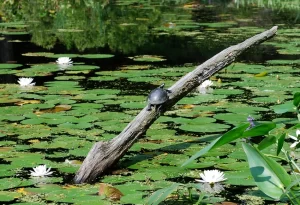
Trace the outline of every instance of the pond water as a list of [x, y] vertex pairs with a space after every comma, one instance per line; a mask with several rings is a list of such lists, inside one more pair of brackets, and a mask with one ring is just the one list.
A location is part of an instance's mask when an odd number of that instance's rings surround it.
[[[201, 171], [209, 169], [223, 170], [227, 179], [224, 183], [225, 190], [218, 194], [208, 194], [202, 203], [221, 203], [226, 201], [235, 204], [274, 204], [275, 202], [256, 188], [240, 141], [225, 145], [210, 152], [181, 169], [183, 163], [212, 140], [238, 125], [247, 121], [249, 114], [258, 122], [274, 121], [278, 125], [275, 134], [298, 123], [295, 113], [275, 114], [274, 107], [294, 98], [292, 94], [300, 90], [299, 73], [300, 39], [299, 8], [278, 4], [261, 6], [258, 2], [244, 5], [245, 1], [122, 1], [47, 1], [43, 2], [23, 1], [12, 3], [1, 1], [2, 7], [0, 26], [0, 168], [0, 203], [5, 204], [83, 204], [87, 201], [91, 204], [145, 204], [149, 195], [156, 190], [177, 183], [195, 183]], [[155, 122], [138, 142], [134, 144], [121, 160], [94, 184], [74, 185], [71, 181], [94, 142], [111, 139], [121, 132], [126, 126], [147, 104], [148, 92], [164, 83], [169, 87], [194, 68], [224, 49], [240, 42], [275, 25], [279, 26], [277, 36], [245, 52], [232, 64], [212, 77], [213, 85], [206, 94], [197, 89], [181, 100]], [[96, 195], [100, 186], [99, 182], [112, 185], [124, 195], [119, 201]], [[30, 169], [44, 163], [54, 172], [49, 178], [30, 178]], [[178, 199], [174, 196], [166, 200], [165, 204], [194, 204], [183, 196]], [[21, 87], [17, 82], [20, 77], [31, 77], [36, 84], [32, 86]], [[55, 62], [60, 57], [72, 58], [73, 64], [61, 66]], [[265, 152], [272, 153], [277, 147], [270, 146]], [[286, 140], [286, 150], [292, 141]], [[253, 142], [261, 142], [260, 137]], [[194, 191], [195, 198], [200, 193]]]

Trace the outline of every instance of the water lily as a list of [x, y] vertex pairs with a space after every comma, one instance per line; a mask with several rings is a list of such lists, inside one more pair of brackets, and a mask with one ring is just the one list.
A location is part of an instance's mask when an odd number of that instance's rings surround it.
[[71, 65], [73, 63], [71, 59], [72, 58], [66, 57], [60, 57], [56, 60], [57, 64], [62, 65]]
[[22, 77], [18, 79], [18, 84], [19, 82], [20, 86], [34, 86], [35, 84], [36, 83], [31, 81], [33, 81], [33, 78], [26, 78]]
[[213, 82], [210, 80], [205, 80], [200, 86], [200, 87], [205, 88], [207, 88], [213, 85]]
[[226, 178], [224, 178], [224, 172], [222, 172], [218, 170], [205, 170], [204, 173], [200, 173], [200, 178], [201, 176], [202, 180], [197, 180], [196, 178], [196, 181], [204, 183], [214, 184], [222, 181], [226, 180]]
[[206, 80], [197, 88], [199, 92], [199, 93], [204, 94], [211, 92], [213, 90], [209, 87], [213, 85], [213, 82], [210, 80]]
[[297, 136], [287, 135], [292, 139], [296, 141], [290, 146], [290, 148], [294, 148], [295, 147], [300, 143], [300, 139], [298, 139], [298, 136], [300, 136], [300, 130], [298, 130], [296, 131], [296, 135]]
[[33, 167], [33, 171], [30, 171], [31, 176], [36, 177], [42, 177], [47, 176], [52, 174], [54, 172], [49, 171], [51, 170], [51, 167], [50, 167], [47, 169], [46, 165], [40, 165], [38, 166], [34, 168]]

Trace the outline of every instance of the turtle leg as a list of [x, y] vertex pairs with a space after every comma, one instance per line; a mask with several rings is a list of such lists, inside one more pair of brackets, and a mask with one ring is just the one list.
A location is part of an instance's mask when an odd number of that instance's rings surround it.
[[151, 107], [152, 106], [149, 102], [147, 109], [147, 111], [151, 111], [152, 110]]
[[162, 105], [161, 103], [159, 106], [158, 104], [156, 108], [159, 113], [161, 113], [162, 109], [161, 111]]

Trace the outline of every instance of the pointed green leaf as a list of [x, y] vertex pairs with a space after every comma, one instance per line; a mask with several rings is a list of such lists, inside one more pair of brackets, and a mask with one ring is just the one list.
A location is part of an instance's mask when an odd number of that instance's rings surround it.
[[176, 184], [174, 184], [169, 187], [164, 188], [159, 190], [155, 192], [148, 198], [148, 203], [146, 204], [153, 205], [157, 205], [161, 202], [165, 200], [168, 196], [176, 190], [180, 184], [174, 183]]
[[288, 101], [283, 104], [278, 105], [274, 106], [273, 105], [274, 111], [275, 113], [280, 114], [288, 112], [294, 112], [295, 110], [293, 105], [293, 101]]
[[258, 125], [244, 132], [243, 137], [251, 137], [262, 136], [268, 134], [270, 130], [274, 129], [276, 126], [276, 124], [272, 122], [273, 123], [267, 123]]
[[296, 92], [294, 95], [293, 103], [295, 107], [296, 105], [297, 109], [300, 105], [300, 92]]
[[243, 136], [244, 131], [249, 127], [249, 123], [246, 123], [229, 131], [222, 136], [213, 141], [213, 142], [198, 152], [186, 161], [182, 166], [184, 166], [186, 165], [195, 159], [205, 154], [212, 149], [215, 148], [219, 147], [225, 144], [235, 140]]
[[247, 143], [243, 143], [242, 145], [247, 156], [251, 173], [259, 189], [267, 195], [277, 200], [279, 200], [284, 193], [284, 186], [288, 186], [290, 183], [290, 177], [286, 172], [278, 163], [271, 159], [265, 156], [260, 152], [256, 149]]
[[277, 154], [278, 156], [283, 146], [285, 138], [285, 133], [281, 135], [278, 140], [277, 150]]
[[269, 137], [266, 137], [259, 143], [258, 148], [260, 150], [262, 150], [266, 148], [275, 143], [276, 143], [276, 137], [272, 136], [267, 136]]

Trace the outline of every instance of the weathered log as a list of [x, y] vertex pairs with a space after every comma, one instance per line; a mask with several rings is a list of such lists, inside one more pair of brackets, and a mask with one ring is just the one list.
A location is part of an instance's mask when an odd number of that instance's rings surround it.
[[215, 73], [233, 62], [237, 56], [252, 46], [261, 43], [274, 36], [277, 30], [277, 25], [269, 30], [256, 35], [239, 44], [230, 47], [224, 50], [197, 67], [191, 72], [184, 76], [171, 87], [169, 89], [171, 92], [169, 96], [169, 100], [163, 104], [159, 110], [155, 109], [151, 111], [147, 111], [147, 106], [134, 118], [120, 134], [111, 140], [107, 141], [101, 141], [94, 144], [77, 173], [74, 179], [75, 183], [93, 182], [97, 176], [99, 176], [119, 160], [134, 143], [138, 139], [142, 136], [153, 122], [165, 111], [170, 108], [182, 98]]

